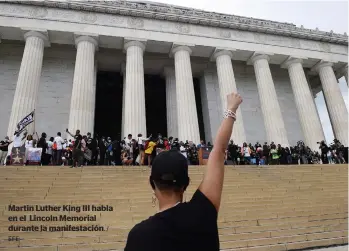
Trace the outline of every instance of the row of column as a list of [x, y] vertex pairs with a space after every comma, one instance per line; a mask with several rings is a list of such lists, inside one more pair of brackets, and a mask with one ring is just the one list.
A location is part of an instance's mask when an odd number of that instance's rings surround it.
[[[177, 137], [182, 140], [200, 141], [199, 129], [190, 58], [191, 50], [189, 46], [179, 45], [170, 50], [174, 60], [175, 69], [165, 68], [168, 135]], [[92, 132], [94, 127], [95, 91], [95, 52], [98, 48], [98, 40], [90, 36], [77, 36], [75, 40], [77, 50], [71, 102], [69, 120], [69, 129], [80, 129], [82, 133]], [[124, 84], [122, 122], [122, 135], [130, 133], [134, 135], [141, 133], [146, 136], [146, 121], [143, 56], [145, 44], [141, 41], [127, 41], [124, 47], [126, 54], [126, 63], [124, 75]], [[17, 83], [8, 130], [8, 135], [12, 135], [19, 120], [35, 109], [37, 94], [40, 80], [44, 49], [45, 44], [48, 40], [47, 36], [40, 32], [30, 31], [24, 34], [26, 42]], [[274, 141], [286, 146], [289, 144], [283, 119], [269, 65], [269, 56], [261, 53], [255, 53], [249, 60], [254, 67], [263, 118], [268, 142]], [[302, 66], [302, 59], [289, 57], [281, 66], [288, 69], [295, 101], [305, 139], [305, 143], [313, 149], [317, 148], [316, 142], [324, 139], [324, 135], [313, 97]], [[335, 137], [347, 146], [348, 127], [347, 110], [343, 99], [331, 63], [325, 62], [319, 62], [314, 68], [319, 74]], [[226, 95], [237, 90], [232, 63], [233, 52], [226, 50], [217, 50], [212, 57], [216, 62], [220, 93], [223, 111], [226, 107]], [[238, 144], [245, 142], [246, 137], [240, 108], [237, 112], [237, 121], [234, 126], [232, 138]], [[347, 81], [347, 67], [345, 75]]]

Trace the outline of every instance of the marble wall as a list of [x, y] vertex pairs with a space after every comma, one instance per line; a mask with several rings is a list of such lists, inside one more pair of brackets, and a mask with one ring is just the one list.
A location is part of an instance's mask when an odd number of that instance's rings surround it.
[[222, 119], [222, 111], [219, 93], [218, 81], [217, 74], [215, 70], [206, 70], [203, 75], [200, 79], [200, 87], [203, 118], [204, 123], [205, 137], [207, 142], [213, 143], [216, 133]]
[[47, 48], [45, 51], [42, 71], [41, 82], [39, 88], [36, 112], [36, 131], [39, 133], [46, 132], [48, 136], [55, 136], [59, 130], [64, 135], [65, 130], [68, 126], [70, 106], [74, 72], [75, 60], [75, 55], [76, 51], [74, 47], [61, 49], [58, 45], [57, 47]]
[[[271, 69], [272, 75], [274, 82], [279, 103], [285, 124], [286, 129], [288, 138], [291, 145], [295, 145], [299, 140], [304, 140], [304, 138], [296, 106], [292, 89], [288, 72], [286, 69], [280, 69], [280, 65], [271, 65]], [[314, 102], [313, 100], [309, 100], [309, 102]]]
[[238, 61], [233, 61], [233, 67], [237, 86], [238, 92], [243, 96], [243, 102], [241, 106], [241, 110], [245, 129], [246, 137], [247, 142], [264, 142], [266, 139], [266, 135], [260, 103], [255, 75], [253, 66], [246, 65], [246, 63]]
[[[53, 46], [49, 48], [45, 48], [41, 80], [38, 93], [36, 112], [35, 130], [40, 134], [45, 131], [48, 136], [55, 136], [58, 131], [64, 132], [68, 124], [70, 103], [72, 88], [75, 59], [75, 48], [72, 46]], [[0, 133], [5, 134], [7, 130], [19, 70], [22, 56], [24, 48], [22, 44], [4, 44], [2, 43], [0, 47], [0, 114], [1, 118], [0, 123]], [[1, 138], [5, 136], [4, 134]]]
[[8, 44], [2, 43], [0, 47], [0, 134], [1, 141], [7, 132], [14, 95], [21, 61], [22, 56], [24, 48], [22, 44]]

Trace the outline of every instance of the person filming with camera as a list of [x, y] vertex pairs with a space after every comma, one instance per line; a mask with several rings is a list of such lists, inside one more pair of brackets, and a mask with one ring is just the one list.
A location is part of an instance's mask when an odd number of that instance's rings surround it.
[[330, 149], [329, 148], [325, 142], [326, 141], [320, 141], [322, 142], [317, 142], [318, 145], [319, 143], [319, 148], [321, 152], [321, 160], [323, 164], [328, 164], [329, 162], [327, 157], [327, 153], [328, 153]]
[[183, 202], [183, 195], [190, 182], [188, 174], [188, 166], [186, 158], [179, 151], [164, 151], [157, 156], [152, 164], [151, 173], [149, 181], [159, 205], [159, 212], [148, 219], [134, 226], [128, 236], [125, 251], [176, 251], [174, 250], [189, 251], [197, 250], [204, 251], [219, 251], [219, 241], [217, 220], [221, 199], [223, 186], [225, 151], [226, 151], [236, 118], [236, 112], [242, 101], [241, 95], [234, 93], [227, 95], [227, 109], [224, 113], [224, 118], [218, 130], [213, 148], [211, 152], [208, 160], [206, 172], [200, 185], [189, 202]]

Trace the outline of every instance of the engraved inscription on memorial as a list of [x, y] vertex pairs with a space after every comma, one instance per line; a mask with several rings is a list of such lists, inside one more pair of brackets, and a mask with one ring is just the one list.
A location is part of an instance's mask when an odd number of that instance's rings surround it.
[[96, 14], [92, 13], [86, 13], [82, 15], [81, 16], [81, 20], [87, 22], [92, 23], [96, 22], [97, 18]]
[[190, 29], [188, 25], [180, 23], [177, 23], [175, 26], [175, 27], [179, 32], [184, 33], [189, 33], [190, 31]]
[[29, 12], [29, 15], [33, 17], [41, 18], [47, 16], [48, 12], [46, 8], [31, 8]]
[[301, 42], [301, 46], [303, 49], [312, 50], [318, 50], [320, 49], [318, 45], [318, 42], [311, 41], [307, 40], [302, 40]]
[[231, 35], [232, 37], [241, 38], [248, 38], [248, 33], [246, 32], [241, 31], [237, 31], [233, 30], [232, 32], [231, 30]]
[[76, 14], [79, 12], [67, 10], [53, 10], [52, 13], [52, 17], [62, 19], [67, 19], [74, 20], [76, 16]]
[[144, 22], [143, 19], [133, 17], [129, 17], [131, 18], [128, 18], [127, 22], [129, 26], [137, 28], [142, 28], [144, 26]]
[[220, 36], [224, 38], [230, 38], [231, 36], [231, 35], [230, 31], [225, 30], [221, 30], [219, 33]]
[[[121, 24], [125, 23], [124, 22], [124, 18], [113, 15], [108, 15], [108, 16], [106, 19], [105, 16], [103, 16], [105, 20], [102, 21], [105, 21], [107, 23], [114, 25]], [[99, 20], [99, 22], [101, 21], [103, 20]]]
[[320, 43], [319, 44], [319, 45], [322, 51], [329, 52], [331, 51], [330, 48], [329, 44], [327, 43], [322, 42]]
[[1, 5], [0, 7], [0, 11], [5, 14], [24, 13], [27, 10], [22, 7], [15, 6], [9, 5]]

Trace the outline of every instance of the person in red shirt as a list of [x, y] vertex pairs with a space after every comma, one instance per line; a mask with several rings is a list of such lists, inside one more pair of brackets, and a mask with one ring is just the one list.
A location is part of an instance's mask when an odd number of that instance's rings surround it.
[[169, 142], [167, 138], [164, 138], [164, 144], [165, 148], [167, 151], [170, 150], [170, 146]]

